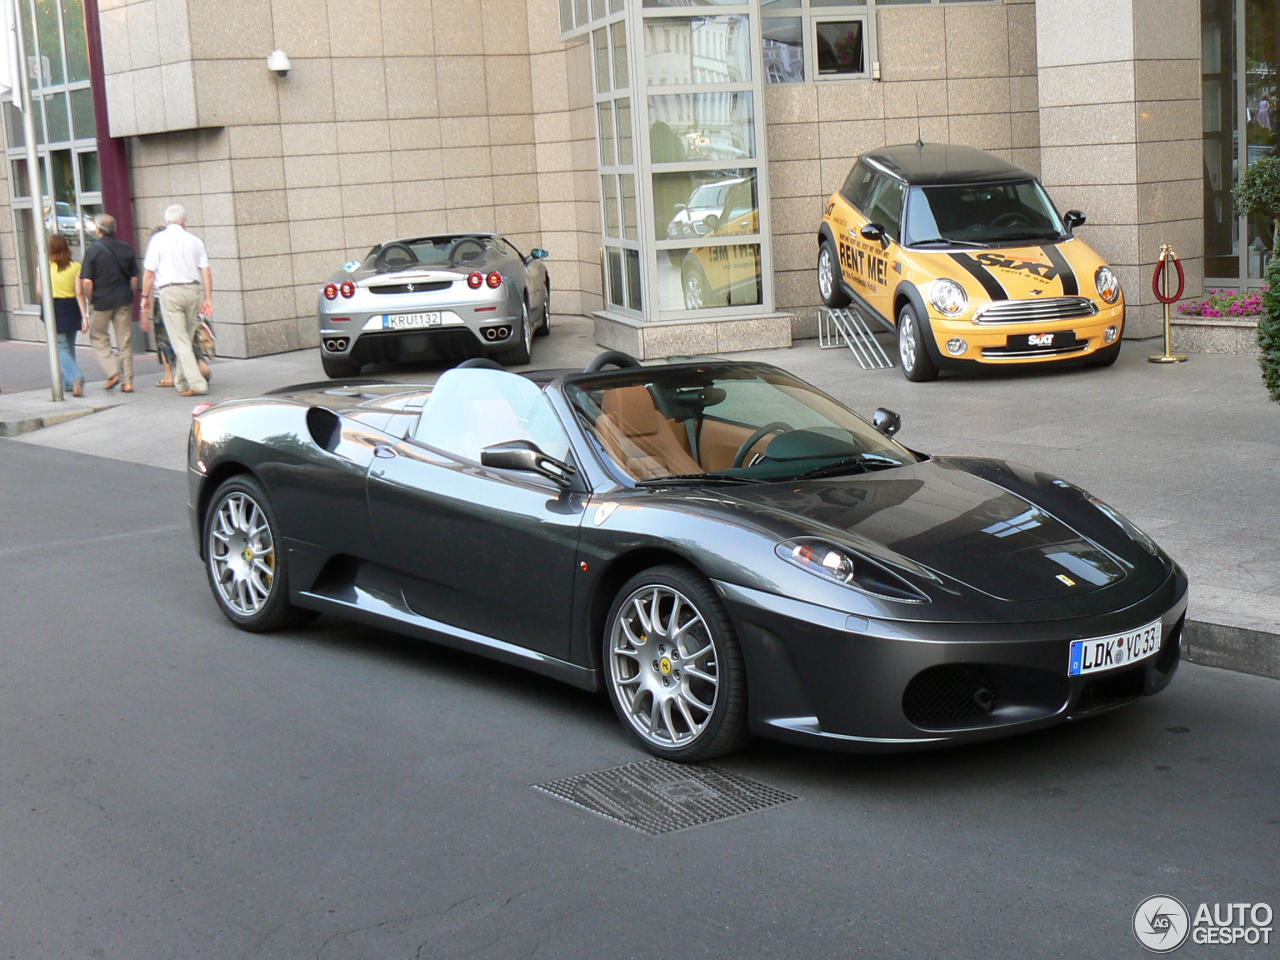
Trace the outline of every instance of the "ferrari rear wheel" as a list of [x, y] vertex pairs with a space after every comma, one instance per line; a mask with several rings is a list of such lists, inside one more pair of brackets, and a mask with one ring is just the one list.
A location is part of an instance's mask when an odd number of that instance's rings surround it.
[[496, 359], [505, 365], [524, 365], [530, 363], [533, 333], [527, 302], [523, 305], [519, 328], [512, 331], [513, 338], [518, 338], [516, 345], [503, 351]]
[[321, 359], [324, 372], [329, 378], [336, 379], [347, 378], [357, 376], [361, 370], [360, 365], [344, 360], [329, 357], [322, 354]]
[[604, 666], [609, 696], [621, 721], [649, 752], [666, 759], [685, 762], [706, 760], [738, 749], [747, 739], [745, 668], [733, 625], [709, 582], [689, 569], [666, 564], [635, 575], [621, 588], [610, 612], [604, 639]]
[[315, 615], [290, 605], [288, 598], [288, 573], [276, 519], [266, 492], [252, 476], [239, 475], [224, 482], [214, 493], [204, 518], [204, 542], [207, 574], [214, 597], [225, 616], [241, 629], [253, 632], [269, 631], [305, 620]]
[[841, 271], [834, 243], [828, 239], [823, 239], [819, 249], [817, 268], [819, 291], [824, 304], [829, 308], [838, 309], [850, 304], [850, 299], [840, 283]]
[[551, 331], [551, 289], [549, 283], [545, 291], [542, 321], [534, 334], [536, 337], [544, 337], [549, 335]]

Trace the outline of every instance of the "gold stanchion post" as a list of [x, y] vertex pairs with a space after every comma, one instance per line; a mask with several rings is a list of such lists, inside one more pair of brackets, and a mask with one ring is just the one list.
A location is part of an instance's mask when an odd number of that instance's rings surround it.
[[[1187, 355], [1174, 355], [1171, 351], [1171, 305], [1178, 295], [1171, 293], [1168, 266], [1169, 261], [1177, 261], [1177, 255], [1169, 244], [1162, 245], [1157, 268], [1159, 272], [1161, 289], [1159, 298], [1163, 306], [1163, 354], [1148, 356], [1149, 362], [1165, 364], [1183, 362], [1188, 359]], [[1178, 294], [1182, 293], [1180, 288]]]

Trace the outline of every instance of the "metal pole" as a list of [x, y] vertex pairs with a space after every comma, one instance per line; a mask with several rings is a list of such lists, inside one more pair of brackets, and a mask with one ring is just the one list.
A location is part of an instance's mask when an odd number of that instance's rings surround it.
[[[38, 156], [22, 10], [18, 0], [1, 0], [14, 3], [19, 64], [20, 90], [22, 101], [23, 127], [27, 158], [28, 176], [32, 199], [32, 213], [35, 253], [41, 284], [41, 302], [48, 346], [53, 401], [64, 401], [61, 365], [58, 352], [46, 229], [42, 205], [43, 193], [42, 187], [43, 173]], [[39, 56], [36, 68], [43, 80]], [[56, 225], [56, 207], [52, 207]]]

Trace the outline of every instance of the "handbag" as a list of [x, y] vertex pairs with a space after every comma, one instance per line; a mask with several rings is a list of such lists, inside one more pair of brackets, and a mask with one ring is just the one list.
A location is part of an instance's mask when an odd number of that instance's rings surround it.
[[195, 342], [207, 359], [216, 359], [216, 339], [209, 318], [200, 315], [194, 338]]

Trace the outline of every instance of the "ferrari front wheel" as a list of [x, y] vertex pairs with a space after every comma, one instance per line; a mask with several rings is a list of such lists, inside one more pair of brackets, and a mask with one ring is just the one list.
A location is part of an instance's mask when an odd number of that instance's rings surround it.
[[265, 490], [252, 476], [240, 475], [226, 480], [213, 494], [204, 518], [204, 548], [207, 574], [214, 597], [224, 615], [241, 629], [253, 632], [269, 631], [304, 620], [314, 615], [290, 605], [288, 593], [288, 572], [276, 518]]
[[609, 613], [604, 640], [604, 669], [609, 696], [621, 721], [649, 752], [663, 758], [684, 763], [704, 760], [734, 751], [747, 740], [746, 683], [742, 654], [730, 619], [708, 581], [692, 571], [676, 565], [664, 565], [639, 573], [622, 586]]

